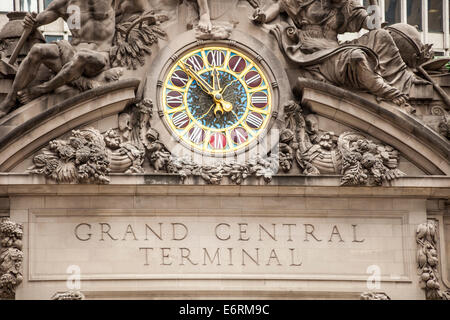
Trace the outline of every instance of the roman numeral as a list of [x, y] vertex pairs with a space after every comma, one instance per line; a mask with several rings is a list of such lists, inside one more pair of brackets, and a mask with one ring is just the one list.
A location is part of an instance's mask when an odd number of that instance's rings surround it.
[[252, 96], [251, 100], [253, 104], [267, 104], [268, 102], [268, 96], [264, 94], [262, 94], [256, 95], [256, 94]]
[[246, 129], [238, 128], [234, 130], [234, 137], [233, 139], [236, 144], [241, 144], [247, 141], [248, 137], [248, 133], [244, 130]]
[[188, 116], [184, 113], [177, 113], [177, 114], [173, 116], [173, 124], [178, 128], [184, 128], [189, 124], [189, 120]]
[[258, 74], [254, 74], [256, 75], [252, 76], [248, 79], [246, 79], [246, 81], [247, 85], [256, 87], [257, 86], [260, 84], [261, 80], [262, 80], [260, 75]]
[[188, 59], [187, 58], [187, 63], [197, 72], [203, 69], [203, 62], [201, 58], [199, 56], [195, 55], [196, 56], [193, 56]]
[[197, 144], [201, 143], [204, 139], [204, 132], [201, 128], [197, 127], [196, 127], [190, 130], [189, 137], [191, 141]]
[[182, 95], [177, 93], [172, 93], [172, 92], [168, 94], [166, 100], [167, 98], [167, 104], [172, 107], [176, 107], [181, 105], [183, 102], [183, 97]]
[[255, 128], [260, 128], [264, 121], [263, 117], [261, 115], [254, 113], [250, 113], [246, 121], [250, 127]]
[[237, 62], [232, 63], [235, 65], [230, 65], [230, 66], [232, 70], [232, 71], [236, 72], [236, 71], [240, 64], [243, 60], [243, 59], [244, 58], [240, 57], [236, 60], [235, 61]]
[[171, 82], [180, 87], [186, 85], [189, 79], [185, 73], [184, 72], [180, 73], [176, 72], [172, 75]]
[[223, 65], [224, 61], [224, 54], [220, 51], [214, 50], [209, 53], [210, 57], [209, 56], [209, 61], [210, 65], [215, 66], [219, 66]]
[[215, 133], [212, 137], [211, 139], [213, 143], [212, 142], [212, 147], [215, 149], [224, 149], [226, 144], [226, 139], [224, 135], [219, 133]]

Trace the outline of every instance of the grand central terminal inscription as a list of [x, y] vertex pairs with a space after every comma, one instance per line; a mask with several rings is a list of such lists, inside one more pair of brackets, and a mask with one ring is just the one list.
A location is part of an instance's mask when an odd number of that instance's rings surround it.
[[35, 216], [34, 221], [30, 226], [30, 247], [31, 251], [30, 268], [31, 278], [35, 280], [65, 280], [67, 267], [74, 265], [79, 266], [82, 279], [127, 279], [196, 278], [237, 278], [241, 277], [270, 278], [304, 278], [312, 275], [316, 278], [344, 277], [358, 279], [366, 277], [367, 268], [373, 265], [379, 266], [383, 277], [405, 278], [402, 219], [397, 216], [365, 218], [340, 216], [336, 217], [321, 217], [288, 215], [284, 216], [266, 216], [262, 219], [250, 216], [192, 216], [140, 215], [134, 216], [96, 215], [64, 217], [43, 214]]

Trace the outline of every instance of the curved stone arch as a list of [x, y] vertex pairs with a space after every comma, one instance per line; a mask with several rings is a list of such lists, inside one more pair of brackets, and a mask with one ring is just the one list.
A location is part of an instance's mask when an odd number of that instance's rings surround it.
[[29, 119], [23, 122], [0, 138], [0, 172], [9, 172], [16, 166], [26, 158], [53, 140], [70, 131], [78, 127], [92, 122], [118, 113], [124, 109], [128, 103], [133, 101], [136, 97], [135, 91], [139, 85], [140, 81], [135, 79], [129, 79], [120, 81], [90, 90], [65, 100], [51, 107], [44, 111], [39, 110], [39, 104], [34, 109], [36, 110], [31, 110], [25, 106], [15, 112], [15, 117], [19, 119], [27, 112], [33, 115]]
[[307, 79], [299, 78], [294, 86], [294, 93], [301, 98], [302, 104], [306, 105], [315, 113], [358, 130], [382, 141], [397, 149], [405, 157], [419, 168], [429, 175], [450, 175], [450, 143], [431, 129], [414, 118], [401, 111], [396, 107], [386, 104], [380, 105], [352, 92], [325, 83]]

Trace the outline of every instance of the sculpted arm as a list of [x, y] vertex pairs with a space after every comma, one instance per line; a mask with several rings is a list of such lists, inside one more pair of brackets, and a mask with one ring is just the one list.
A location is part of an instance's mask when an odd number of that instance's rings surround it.
[[255, 23], [269, 23], [276, 19], [280, 13], [281, 11], [281, 7], [279, 2], [277, 2], [265, 9], [266, 10], [256, 9], [256, 10], [253, 15], [253, 19]]

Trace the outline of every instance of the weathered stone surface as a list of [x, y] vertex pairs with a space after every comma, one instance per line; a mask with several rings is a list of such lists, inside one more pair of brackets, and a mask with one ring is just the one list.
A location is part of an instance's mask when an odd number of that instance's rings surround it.
[[[0, 294], [3, 298], [64, 300], [145, 298], [308, 299], [448, 299], [450, 255], [448, 207], [450, 192], [450, 145], [448, 140], [449, 78], [446, 59], [433, 59], [432, 45], [423, 43], [416, 29], [402, 23], [383, 28], [370, 25], [367, 11], [355, 1], [300, 1], [276, 0], [119, 1], [101, 0], [89, 5], [85, 0], [58, 1], [63, 8], [56, 11], [54, 2], [38, 15], [12, 14], [10, 23], [0, 34], [0, 217], [7, 218], [0, 223]], [[69, 3], [79, 5], [87, 22], [73, 36], [72, 41], [43, 44], [36, 27], [44, 25], [63, 13]], [[361, 32], [361, 27], [370, 29], [351, 42], [338, 43], [338, 36], [347, 31]], [[21, 34], [29, 41], [17, 46]], [[21, 54], [14, 64], [14, 49]]]

